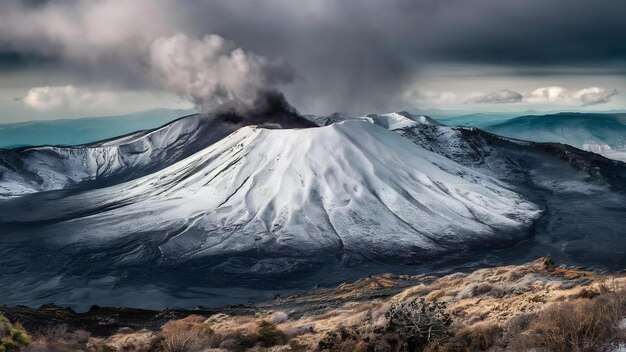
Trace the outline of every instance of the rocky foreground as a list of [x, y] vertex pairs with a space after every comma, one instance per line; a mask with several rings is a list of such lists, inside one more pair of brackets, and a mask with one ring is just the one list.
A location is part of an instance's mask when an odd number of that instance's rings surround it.
[[626, 340], [626, 274], [606, 274], [558, 266], [547, 257], [527, 264], [482, 269], [469, 273], [457, 273], [440, 277], [425, 275], [408, 276], [386, 275], [371, 277], [330, 289], [319, 289], [309, 294], [276, 299], [263, 304], [231, 307], [218, 310], [165, 310], [160, 312], [134, 309], [93, 307], [88, 312], [80, 313], [50, 305], [35, 309], [23, 307], [0, 307], [0, 314], [9, 319], [0, 319], [1, 351], [23, 350], [28, 351], [270, 351], [600, 351], [620, 351]]

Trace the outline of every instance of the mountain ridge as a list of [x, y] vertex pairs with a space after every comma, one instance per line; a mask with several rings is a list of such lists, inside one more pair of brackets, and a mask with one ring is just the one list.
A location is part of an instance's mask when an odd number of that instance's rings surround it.
[[577, 148], [596, 153], [615, 160], [626, 161], [626, 114], [620, 113], [596, 113], [562, 112], [548, 115], [524, 115], [504, 121], [473, 123], [478, 127], [490, 132], [508, 137], [537, 142], [546, 142], [567, 144]]

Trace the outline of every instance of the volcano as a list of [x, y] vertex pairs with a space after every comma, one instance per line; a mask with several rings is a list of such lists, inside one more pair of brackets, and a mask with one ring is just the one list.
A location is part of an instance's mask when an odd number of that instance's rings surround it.
[[[475, 129], [444, 126], [427, 117], [404, 112], [358, 116], [342, 114], [304, 119], [294, 110], [242, 118], [233, 114], [187, 116], [160, 128], [75, 147], [41, 146], [0, 151], [0, 265], [8, 270], [0, 277], [0, 297], [5, 303], [35, 305], [52, 301], [77, 306], [104, 304], [155, 307], [225, 302], [218, 297], [230, 296], [230, 304], [254, 296], [250, 290], [309, 289], [315, 282], [332, 283], [350, 276], [362, 276], [376, 270], [404, 270], [422, 265], [434, 265], [441, 269], [523, 260], [547, 249], [567, 262], [603, 266], [609, 261], [624, 261], [622, 247], [614, 245], [626, 223], [623, 206], [626, 165], [573, 147], [508, 139]], [[590, 254], [580, 261], [582, 238]]]

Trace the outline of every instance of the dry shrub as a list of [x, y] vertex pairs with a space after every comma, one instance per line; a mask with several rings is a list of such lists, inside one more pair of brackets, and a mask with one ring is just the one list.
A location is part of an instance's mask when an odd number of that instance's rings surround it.
[[409, 350], [407, 343], [400, 338], [397, 334], [389, 333], [384, 333], [380, 334], [374, 333], [364, 333], [356, 328], [340, 327], [338, 330], [327, 333], [318, 343], [318, 350], [326, 352], [338, 352], [349, 351], [360, 352], [379, 351], [384, 352], [397, 352]]
[[199, 350], [201, 346], [199, 337], [197, 332], [193, 330], [170, 330], [162, 333], [161, 346], [165, 352], [186, 352]]
[[206, 319], [204, 317], [197, 315], [191, 315], [182, 319], [171, 321], [162, 326], [162, 331], [175, 330], [179, 331], [182, 330], [192, 330], [196, 331], [201, 335], [211, 335], [213, 332], [209, 323], [205, 323]]
[[393, 304], [386, 314], [388, 321], [385, 331], [396, 334], [406, 341], [411, 349], [415, 349], [420, 346], [425, 346], [434, 341], [447, 338], [449, 334], [449, 327], [452, 321], [449, 315], [446, 311], [446, 304], [442, 302], [428, 302], [423, 299], [403, 303]]
[[392, 352], [401, 351], [420, 351], [431, 341], [439, 340], [448, 336], [448, 329], [451, 323], [451, 319], [445, 310], [445, 304], [440, 302], [428, 302], [422, 299], [393, 304], [385, 314], [385, 324], [378, 324], [377, 319], [373, 319], [371, 310], [359, 324], [348, 327], [343, 326], [334, 331], [328, 332], [318, 343], [318, 351], [388, 351]]
[[55, 326], [51, 326], [41, 331], [41, 335], [48, 341], [65, 341], [70, 340], [79, 345], [84, 345], [88, 343], [90, 335], [90, 333], [82, 330], [70, 331], [65, 324]]
[[504, 328], [504, 334], [507, 339], [509, 339], [524, 333], [528, 330], [532, 323], [536, 320], [538, 316], [538, 312], [525, 312], [517, 315], [510, 319], [506, 324]]
[[434, 341], [427, 349], [428, 352], [461, 352], [465, 351], [470, 352], [486, 351], [501, 343], [503, 330], [500, 326], [491, 324], [478, 324], [471, 327], [464, 328], [455, 334], [451, 338], [444, 341]]
[[269, 347], [277, 345], [282, 345], [286, 344], [289, 339], [287, 335], [281, 330], [277, 328], [275, 324], [264, 320], [259, 323], [257, 334], [257, 338], [260, 343], [265, 347]]
[[97, 341], [92, 344], [90, 344], [88, 351], [91, 352], [116, 352], [115, 348], [110, 346], [103, 341]]
[[564, 302], [556, 303], [543, 310], [529, 328], [529, 344], [535, 347], [544, 348], [556, 352], [581, 351], [612, 351], [622, 342], [619, 336], [619, 323], [623, 315], [624, 308], [620, 298], [615, 297], [619, 294], [604, 294], [592, 300], [579, 300], [571, 302]]
[[492, 324], [479, 324], [469, 327], [461, 327], [451, 338], [434, 341], [429, 345], [427, 350], [432, 352], [475, 351], [541, 351], [564, 352], [574, 351], [583, 352], [602, 352], [615, 351], [617, 347], [626, 343], [625, 329], [619, 325], [626, 316], [626, 292], [622, 290], [611, 293], [605, 293], [613, 289], [600, 285], [593, 288], [592, 299], [580, 299], [573, 301], [555, 303], [538, 312], [523, 313], [511, 319], [502, 327]]
[[[64, 324], [54, 326], [50, 326], [40, 330], [33, 335], [32, 343], [27, 346], [19, 350], [23, 352], [73, 352], [77, 351], [98, 352], [115, 352], [116, 348], [108, 344], [103, 339], [92, 338], [89, 332], [82, 330], [76, 330], [72, 331]], [[140, 351], [135, 349], [131, 349], [131, 351]]]
[[575, 299], [577, 298], [592, 299], [599, 296], [603, 294], [610, 293], [611, 289], [605, 284], [604, 283], [594, 286], [586, 287], [582, 288], [579, 292], [572, 296], [571, 298]]
[[135, 332], [129, 332], [129, 329], [121, 329], [115, 334], [107, 339], [108, 344], [116, 348], [116, 350], [139, 352], [150, 352], [158, 350], [161, 343], [161, 336], [149, 330], [142, 330]]
[[117, 330], [116, 334], [131, 334], [135, 331], [132, 328], [128, 327], [122, 327]]
[[254, 347], [257, 343], [256, 336], [245, 334], [239, 331], [235, 331], [224, 335], [219, 335], [219, 338], [214, 341], [218, 346], [212, 345], [210, 347], [217, 347], [231, 351], [245, 351], [250, 348]]
[[311, 347], [307, 344], [303, 342], [296, 339], [291, 339], [286, 347], [292, 352], [304, 352], [311, 351]]
[[231, 351], [244, 351], [254, 347], [265, 348], [280, 345], [285, 345], [289, 340], [289, 336], [281, 330], [272, 322], [265, 320], [260, 321], [257, 326], [251, 329], [243, 329], [239, 327], [235, 329], [220, 329], [216, 332], [211, 327], [210, 321], [198, 316], [192, 316], [179, 320], [171, 321], [163, 326], [159, 335], [160, 343], [160, 350], [167, 352], [183, 352], [203, 351], [213, 348], [219, 348]]
[[180, 320], [171, 321], [164, 325], [159, 336], [161, 347], [165, 352], [187, 352], [200, 350], [210, 345], [212, 341], [208, 338], [215, 333], [208, 324], [204, 323], [204, 318], [199, 316], [190, 316]]
[[512, 268], [505, 276], [505, 280], [510, 282], [517, 281], [521, 279], [528, 274], [529, 274], [528, 270], [524, 269], [516, 268]]

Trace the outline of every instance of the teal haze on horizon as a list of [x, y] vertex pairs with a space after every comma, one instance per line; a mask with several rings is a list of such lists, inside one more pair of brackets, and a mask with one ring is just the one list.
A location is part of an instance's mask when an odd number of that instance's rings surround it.
[[133, 132], [159, 127], [177, 118], [195, 113], [193, 109], [156, 109], [118, 116], [96, 117], [23, 122], [0, 124], [0, 148], [10, 148], [45, 145], [61, 145], [68, 146], [84, 144], [124, 135]]
[[[530, 110], [515, 112], [476, 112], [456, 110], [429, 110], [415, 113], [429, 116], [446, 125], [455, 126], [474, 127], [507, 137], [538, 142], [554, 142], [568, 144], [581, 149], [595, 152], [617, 160], [626, 160], [626, 112], [620, 111], [597, 113], [560, 112], [552, 114], [544, 114]], [[0, 124], [0, 148], [13, 148], [46, 145], [55, 145], [72, 146], [91, 143], [143, 130], [156, 128], [178, 118], [195, 113], [194, 109], [154, 109], [125, 115], [37, 121]]]

